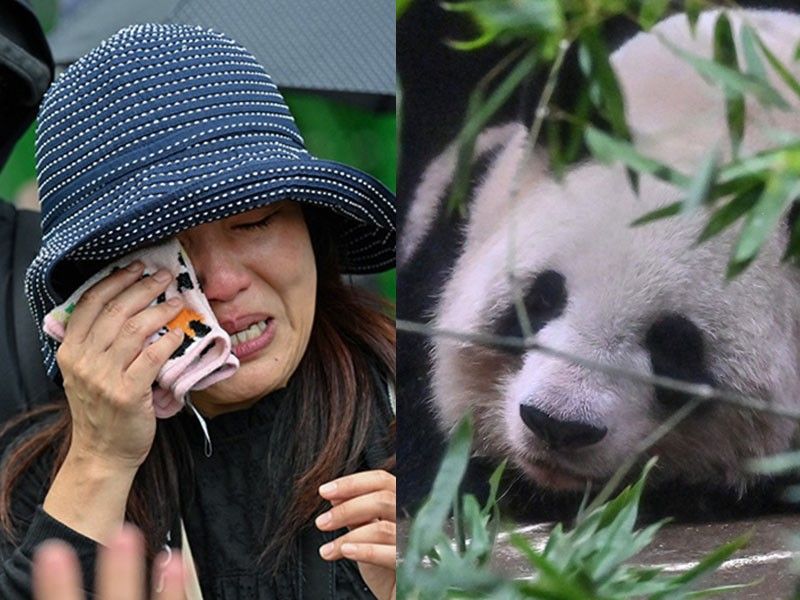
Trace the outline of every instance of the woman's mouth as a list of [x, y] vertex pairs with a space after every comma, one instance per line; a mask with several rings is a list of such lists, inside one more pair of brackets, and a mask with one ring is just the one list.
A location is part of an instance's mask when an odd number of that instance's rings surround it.
[[274, 318], [268, 318], [252, 324], [247, 329], [231, 334], [232, 352], [240, 361], [244, 361], [255, 356], [260, 351], [268, 346], [274, 338], [276, 327]]

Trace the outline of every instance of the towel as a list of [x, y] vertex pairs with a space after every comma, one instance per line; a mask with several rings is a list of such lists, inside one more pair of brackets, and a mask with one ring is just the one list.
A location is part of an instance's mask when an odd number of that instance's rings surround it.
[[148, 338], [146, 345], [153, 343], [172, 329], [179, 328], [185, 333], [181, 346], [171, 355], [158, 374], [153, 390], [153, 398], [156, 416], [161, 419], [173, 416], [184, 406], [186, 394], [191, 390], [200, 390], [231, 376], [239, 366], [239, 361], [231, 352], [231, 338], [218, 323], [208, 302], [202, 291], [188, 256], [177, 240], [173, 239], [166, 243], [135, 252], [107, 266], [77, 289], [66, 301], [47, 314], [43, 323], [44, 332], [61, 343], [70, 316], [78, 300], [84, 292], [102, 278], [138, 259], [144, 264], [143, 278], [149, 276], [160, 269], [168, 269], [176, 277], [168, 288], [152, 304], [159, 304], [177, 296], [183, 297], [184, 308], [172, 321]]

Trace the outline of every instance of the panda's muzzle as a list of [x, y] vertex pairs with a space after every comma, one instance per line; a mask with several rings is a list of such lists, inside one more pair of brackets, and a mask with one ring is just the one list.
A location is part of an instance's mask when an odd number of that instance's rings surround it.
[[520, 403], [520, 416], [525, 425], [547, 445], [551, 450], [572, 450], [589, 446], [598, 442], [607, 434], [607, 428], [577, 421], [566, 421], [556, 419], [544, 412], [530, 405]]

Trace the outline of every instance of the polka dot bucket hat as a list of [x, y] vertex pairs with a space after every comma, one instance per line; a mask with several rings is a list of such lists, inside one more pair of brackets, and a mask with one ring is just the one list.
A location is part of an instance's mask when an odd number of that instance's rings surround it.
[[[328, 209], [337, 215], [333, 229], [346, 273], [379, 272], [395, 265], [395, 211], [393, 195], [377, 180], [351, 167], [311, 156], [278, 89], [251, 53], [223, 34], [197, 27], [153, 24], [124, 28], [68, 68], [51, 87], [41, 105], [37, 126], [36, 156], [42, 215], [42, 247], [26, 273], [26, 295], [37, 323], [83, 281], [63, 282], [71, 264], [97, 263], [99, 267], [138, 248], [162, 240], [194, 226], [287, 199]], [[45, 365], [51, 378], [57, 374], [54, 340], [42, 335]]]

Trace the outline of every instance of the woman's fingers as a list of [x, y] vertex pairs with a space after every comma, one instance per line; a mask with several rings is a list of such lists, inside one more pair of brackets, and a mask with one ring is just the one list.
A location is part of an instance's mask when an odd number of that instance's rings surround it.
[[183, 304], [180, 298], [176, 297], [168, 301], [145, 309], [126, 320], [121, 329], [120, 333], [107, 350], [109, 357], [125, 371], [142, 351], [148, 338], [155, 333], [178, 315], [182, 309]]
[[155, 380], [159, 372], [168, 359], [180, 346], [185, 335], [181, 329], [177, 328], [170, 331], [159, 339], [141, 350], [139, 354], [127, 369], [126, 376], [129, 381], [136, 382], [146, 381], [151, 382]]
[[172, 274], [165, 270], [161, 270], [153, 275], [142, 278], [120, 292], [112, 298], [106, 301], [87, 335], [85, 340], [98, 350], [106, 350], [117, 340], [123, 337], [138, 337], [140, 332], [136, 327], [135, 316], [146, 308], [161, 294], [165, 291], [173, 279]]
[[[98, 600], [147, 600], [146, 573], [144, 563], [144, 539], [135, 527], [125, 526], [114, 538], [108, 547], [101, 548], [98, 555], [95, 589]], [[81, 581], [81, 568], [73, 549], [62, 541], [54, 540], [46, 542], [38, 549], [34, 558], [33, 573], [34, 600], [85, 600]], [[179, 552], [175, 552], [167, 562], [163, 554], [157, 558], [152, 600], [184, 600], [184, 568]]]
[[382, 490], [396, 491], [396, 477], [384, 470], [370, 470], [356, 473], [339, 478], [320, 486], [319, 492], [322, 497], [332, 502], [343, 500]]
[[[388, 568], [394, 568], [395, 560], [394, 556], [396, 544], [396, 523], [389, 521], [376, 521], [354, 529], [346, 534], [339, 537], [324, 545], [320, 549], [320, 555], [326, 560], [337, 560], [344, 557], [353, 558], [343, 553], [342, 548], [345, 544], [360, 546], [377, 546], [389, 548], [391, 559], [386, 559], [386, 563], [380, 562], [366, 561]], [[382, 562], [386, 557], [381, 547], [380, 553], [376, 551], [374, 558]]]
[[332, 531], [344, 527], [353, 528], [375, 520], [396, 521], [396, 496], [394, 491], [382, 490], [344, 501], [318, 516], [315, 522], [318, 528], [324, 531]]
[[132, 526], [125, 526], [119, 534], [114, 537], [109, 546], [103, 549], [99, 554], [97, 564], [96, 590], [98, 598], [102, 599], [127, 600], [142, 600], [146, 593], [146, 576], [144, 560], [144, 540], [142, 534]]
[[83, 343], [94, 323], [109, 301], [138, 280], [143, 270], [143, 263], [136, 261], [124, 269], [120, 269], [101, 280], [84, 292], [74, 308], [67, 326], [65, 337], [71, 343]]
[[347, 543], [342, 545], [341, 550], [344, 557], [351, 560], [361, 563], [366, 563], [387, 569], [392, 570], [396, 569], [396, 545], [388, 545], [357, 543]]
[[44, 542], [38, 549], [34, 557], [33, 570], [33, 600], [83, 600], [80, 565], [74, 551], [66, 543], [56, 540]]

